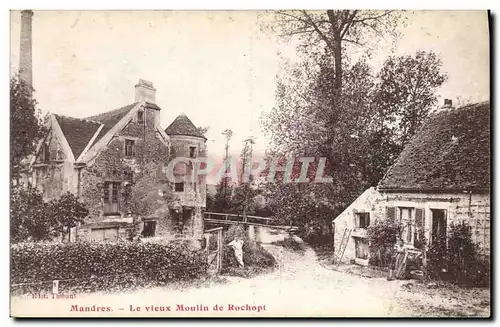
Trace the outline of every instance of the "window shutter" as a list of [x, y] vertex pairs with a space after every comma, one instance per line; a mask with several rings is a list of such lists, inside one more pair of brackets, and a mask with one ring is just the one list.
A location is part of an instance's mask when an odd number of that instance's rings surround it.
[[417, 227], [421, 228], [425, 226], [424, 213], [424, 209], [416, 208], [415, 211], [415, 222]]
[[396, 208], [394, 207], [386, 207], [386, 218], [390, 221], [395, 222], [396, 220]]

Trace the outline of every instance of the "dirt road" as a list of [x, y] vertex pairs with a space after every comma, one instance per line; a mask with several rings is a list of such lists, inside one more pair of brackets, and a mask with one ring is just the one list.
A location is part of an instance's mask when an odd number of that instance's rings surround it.
[[[34, 316], [61, 314], [67, 316], [124, 316], [147, 317], [160, 316], [167, 317], [190, 316], [254, 316], [258, 317], [275, 316], [306, 317], [314, 316], [343, 317], [444, 316], [489, 315], [489, 310], [484, 301], [486, 290], [474, 301], [470, 299], [451, 298], [436, 291], [436, 297], [409, 291], [402, 287], [402, 281], [389, 282], [381, 278], [367, 278], [328, 269], [318, 264], [314, 251], [308, 247], [304, 254], [289, 251], [272, 245], [264, 245], [280, 262], [280, 268], [271, 273], [251, 278], [228, 277], [228, 282], [223, 284], [215, 284], [208, 287], [176, 289], [159, 287], [127, 293], [115, 294], [96, 293], [90, 294], [76, 294], [76, 299], [36, 299], [24, 297], [15, 297], [12, 301], [12, 313], [28, 310]], [[108, 311], [79, 311], [82, 310], [97, 310], [98, 307]]]

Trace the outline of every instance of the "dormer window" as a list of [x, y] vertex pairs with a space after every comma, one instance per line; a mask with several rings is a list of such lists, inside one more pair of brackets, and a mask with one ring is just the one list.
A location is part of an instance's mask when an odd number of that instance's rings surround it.
[[137, 121], [139, 124], [143, 124], [144, 122], [144, 111], [141, 110], [137, 112]]

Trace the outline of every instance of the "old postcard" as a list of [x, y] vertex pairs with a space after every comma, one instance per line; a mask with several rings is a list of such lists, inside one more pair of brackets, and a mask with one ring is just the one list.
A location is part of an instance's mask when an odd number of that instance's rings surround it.
[[213, 11], [55, 11], [27, 9], [10, 11], [10, 291], [11, 317], [490, 317], [491, 222], [490, 217], [490, 146], [491, 138], [489, 13], [485, 11], [329, 10]]

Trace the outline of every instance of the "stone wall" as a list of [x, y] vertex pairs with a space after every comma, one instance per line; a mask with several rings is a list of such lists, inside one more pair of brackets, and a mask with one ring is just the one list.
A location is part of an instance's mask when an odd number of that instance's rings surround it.
[[[366, 230], [355, 228], [355, 214], [361, 212], [370, 213], [370, 217], [373, 222], [373, 216], [377, 216], [377, 211], [382, 207], [377, 204], [382, 200], [381, 194], [373, 188], [370, 188], [361, 195], [345, 210], [333, 221], [334, 231], [334, 239], [335, 253], [338, 254], [341, 250], [341, 243], [346, 229], [351, 229], [352, 231], [350, 236], [348, 239], [341, 261], [343, 263], [350, 263], [355, 260], [355, 244], [356, 238], [362, 239], [366, 239]], [[346, 233], [347, 238], [348, 233]]]
[[386, 207], [405, 207], [423, 209], [425, 238], [431, 240], [432, 213], [431, 209], [445, 209], [447, 214], [447, 226], [464, 221], [472, 227], [473, 241], [480, 246], [481, 254], [488, 256], [490, 252], [490, 237], [491, 233], [490, 210], [490, 196], [485, 194], [469, 194], [463, 193], [447, 194], [425, 193], [382, 193], [378, 194], [373, 192], [367, 193], [365, 192], [342, 213], [334, 221], [334, 232], [335, 252], [340, 251], [340, 245], [345, 228], [352, 229], [352, 234], [348, 241], [343, 257], [342, 263], [349, 263], [355, 259], [355, 240], [366, 238], [366, 230], [355, 229], [355, 213], [364, 212], [370, 213], [370, 225], [374, 224], [378, 220], [387, 219]]
[[[90, 214], [85, 226], [80, 227], [79, 235], [88, 234], [85, 229], [100, 227], [110, 222], [121, 222], [137, 216], [141, 218], [156, 216], [157, 220], [156, 235], [166, 234], [169, 224], [163, 220], [168, 220], [168, 196], [171, 192], [171, 186], [165, 179], [161, 178], [162, 171], [169, 159], [169, 147], [165, 145], [156, 129], [158, 110], [147, 108], [144, 115], [144, 125], [133, 120], [127, 124], [125, 128], [115, 135], [100, 153], [90, 166], [82, 168], [81, 175], [81, 197], [89, 206]], [[103, 207], [104, 181], [115, 182], [121, 182], [119, 197], [119, 215], [113, 216], [104, 215]], [[125, 142], [128, 138], [135, 141], [135, 155], [131, 157], [125, 157]], [[120, 227], [120, 236], [129, 235], [127, 230], [132, 228], [132, 224]], [[131, 172], [133, 181], [132, 186], [126, 186], [127, 179]]]
[[74, 173], [73, 164], [68, 161], [62, 149], [60, 141], [55, 135], [51, 133], [45, 142], [49, 150], [49, 161], [45, 161], [43, 157], [43, 151], [40, 151], [32, 168], [32, 179], [35, 187], [42, 191], [45, 200], [49, 201], [60, 196], [66, 192], [77, 193], [77, 177]]
[[[192, 209], [192, 216], [184, 224], [183, 234], [187, 235], [191, 235], [196, 239], [202, 239], [204, 226], [203, 223], [203, 215], [206, 205], [206, 175], [196, 176], [193, 181], [187, 176], [192, 176], [194, 165], [180, 163], [175, 166], [176, 175], [180, 178], [185, 177], [184, 190], [181, 192], [174, 192], [174, 200], [179, 206]], [[196, 147], [196, 157], [201, 158], [206, 157], [206, 148], [205, 139], [199, 137], [170, 135], [172, 157], [181, 157], [190, 158], [190, 147]]]
[[[491, 224], [490, 217], [490, 198], [489, 194], [480, 194], [458, 193], [449, 194], [395, 193], [384, 193], [384, 205], [390, 207], [411, 207], [424, 209], [424, 215], [426, 238], [430, 240], [431, 228], [431, 220], [432, 214], [431, 209], [445, 209], [447, 214], [447, 226], [456, 223], [465, 222], [472, 227], [472, 233], [473, 241], [480, 246], [482, 254], [489, 255], [490, 251]], [[381, 212], [383, 208], [379, 208]]]

